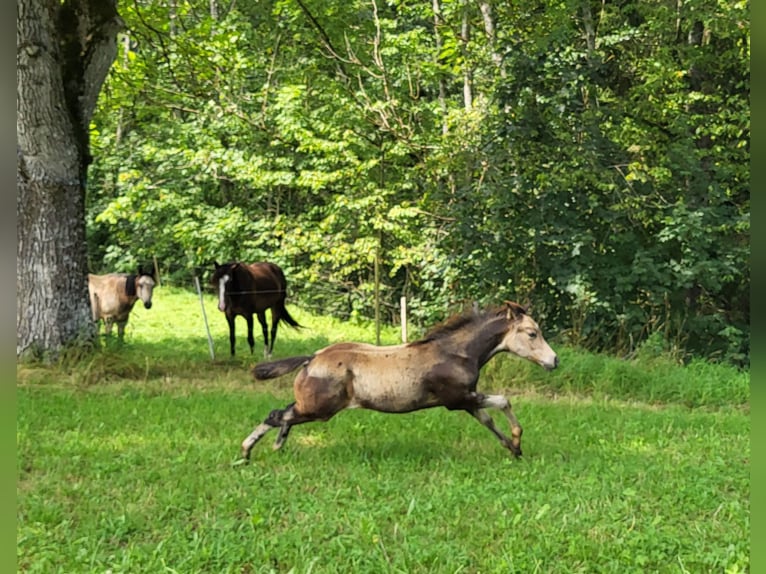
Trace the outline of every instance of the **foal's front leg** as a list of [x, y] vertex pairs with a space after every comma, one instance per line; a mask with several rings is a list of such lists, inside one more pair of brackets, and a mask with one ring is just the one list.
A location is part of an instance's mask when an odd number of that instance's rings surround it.
[[[468, 412], [497, 436], [503, 445], [510, 450], [513, 455], [518, 458], [522, 455], [521, 445], [521, 438], [523, 430], [513, 412], [509, 401], [503, 395], [486, 395], [476, 394], [477, 401], [476, 408], [468, 409]], [[503, 411], [509, 421], [511, 428], [511, 437], [510, 439], [497, 429], [491, 416], [484, 409], [486, 408], [496, 408]]]

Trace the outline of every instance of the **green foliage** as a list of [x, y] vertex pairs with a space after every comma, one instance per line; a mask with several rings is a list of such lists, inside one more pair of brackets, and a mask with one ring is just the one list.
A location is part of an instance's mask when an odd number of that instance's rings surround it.
[[87, 226], [92, 270], [123, 270], [156, 256], [169, 282], [189, 286], [192, 274], [204, 275], [214, 260], [273, 260], [285, 268], [294, 293], [306, 306], [344, 318], [365, 319], [374, 315], [375, 265], [378, 261], [384, 321], [397, 323], [399, 297], [407, 296], [412, 319], [421, 328], [471, 301], [530, 300], [549, 331], [586, 348], [632, 357], [649, 337], [661, 337], [664, 349], [685, 361], [697, 356], [745, 367], [749, 366], [749, 16], [747, 3], [686, 2], [679, 6], [631, 1], [595, 8], [580, 2], [545, 2], [527, 6], [486, 3], [493, 9], [483, 14], [476, 4], [444, 0], [435, 21], [432, 4], [347, 2], [216, 3], [190, 1], [125, 3], [120, 10], [130, 29], [103, 93], [92, 125], [93, 163], [89, 176]]
[[[676, 14], [635, 14], [629, 22], [615, 21], [608, 9], [602, 13], [593, 50], [581, 42], [582, 34], [564, 18], [541, 22], [543, 30], [507, 39], [515, 57], [506, 59], [506, 79], [497, 89], [503, 107], [489, 112], [493, 123], [483, 123], [483, 138], [469, 145], [470, 153], [450, 156], [470, 175], [440, 197], [449, 204], [456, 221], [449, 243], [465, 278], [462, 291], [475, 298], [501, 285], [520, 298], [531, 297], [548, 328], [567, 333], [574, 343], [631, 354], [646, 337], [660, 332], [669, 346], [746, 366], [749, 354], [749, 188], [747, 168], [749, 133], [746, 14], [742, 6], [727, 13], [732, 25], [725, 33], [702, 28], [705, 40], [688, 45], [685, 27], [671, 43], [666, 34], [676, 23]], [[715, 60], [709, 58], [715, 50], [725, 49], [726, 57]]]

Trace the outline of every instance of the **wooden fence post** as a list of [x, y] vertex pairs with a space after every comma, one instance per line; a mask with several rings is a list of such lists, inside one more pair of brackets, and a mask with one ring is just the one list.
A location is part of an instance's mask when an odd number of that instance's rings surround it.
[[400, 299], [400, 309], [401, 331], [402, 343], [407, 343], [407, 309], [406, 296], [402, 296]]
[[154, 272], [158, 287], [161, 287], [161, 281], [159, 268], [158, 263], [156, 256], [153, 256]]

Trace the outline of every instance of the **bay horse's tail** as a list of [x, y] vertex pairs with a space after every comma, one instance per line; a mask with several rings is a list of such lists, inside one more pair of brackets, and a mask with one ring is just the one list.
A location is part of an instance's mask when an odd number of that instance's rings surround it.
[[303, 327], [290, 315], [285, 306], [284, 301], [282, 301], [281, 306], [280, 315], [280, 319], [286, 321], [290, 326], [301, 329]]
[[314, 357], [310, 355], [305, 356], [297, 356], [259, 364], [254, 367], [252, 372], [255, 380], [265, 380], [275, 378], [295, 370], [300, 367], [308, 363]]

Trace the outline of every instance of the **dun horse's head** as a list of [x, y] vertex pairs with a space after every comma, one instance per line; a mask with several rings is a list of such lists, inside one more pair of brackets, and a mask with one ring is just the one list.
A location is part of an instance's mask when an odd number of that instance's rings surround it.
[[150, 309], [152, 306], [153, 289], [155, 285], [155, 280], [152, 274], [146, 272], [139, 268], [137, 276], [135, 278], [135, 294], [142, 302], [146, 309]]
[[527, 313], [525, 308], [516, 303], [507, 301], [507, 318], [510, 323], [510, 327], [501, 344], [507, 351], [538, 364], [547, 370], [555, 369], [560, 362], [557, 355], [545, 340], [538, 325]]

